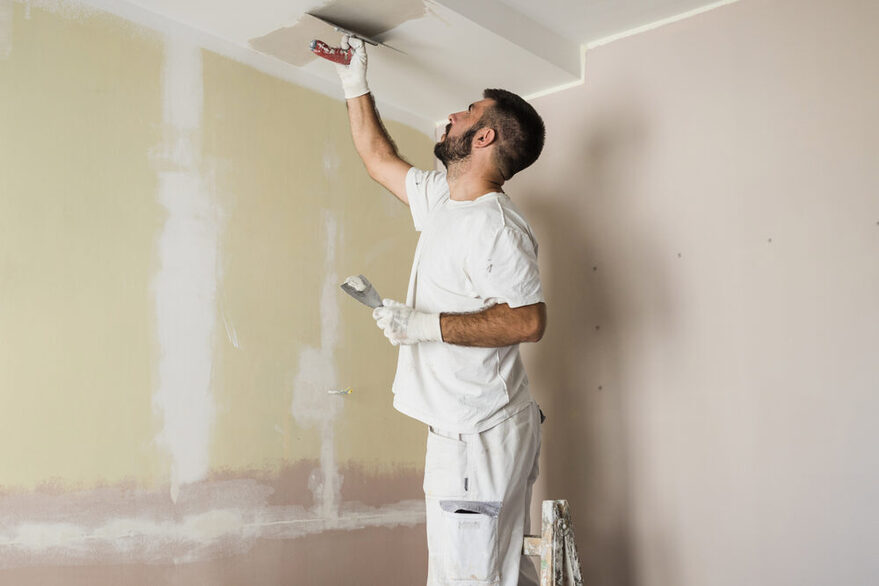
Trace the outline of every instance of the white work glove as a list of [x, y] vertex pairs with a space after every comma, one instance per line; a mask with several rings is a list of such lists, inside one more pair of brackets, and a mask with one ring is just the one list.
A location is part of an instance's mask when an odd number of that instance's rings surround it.
[[334, 65], [341, 80], [345, 97], [347, 99], [352, 99], [370, 92], [366, 78], [367, 56], [364, 44], [361, 39], [344, 34], [340, 46], [343, 49], [348, 49], [349, 45], [353, 50], [351, 61], [347, 66], [339, 64]]
[[415, 344], [421, 342], [442, 341], [440, 322], [440, 314], [432, 314], [417, 311], [406, 305], [390, 299], [383, 299], [383, 305], [374, 309], [373, 316], [377, 323], [391, 343], [396, 346], [402, 344]]

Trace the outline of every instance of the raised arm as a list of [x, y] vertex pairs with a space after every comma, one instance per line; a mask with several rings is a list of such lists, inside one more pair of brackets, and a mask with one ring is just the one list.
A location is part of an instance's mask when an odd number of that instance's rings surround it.
[[408, 206], [408, 198], [406, 193], [405, 180], [408, 171], [412, 166], [400, 157], [394, 144], [380, 120], [371, 93], [347, 100], [350, 125], [355, 148], [363, 161], [370, 176], [382, 185]]
[[349, 44], [354, 51], [350, 64], [336, 66], [345, 94], [353, 140], [356, 150], [363, 161], [370, 176], [381, 184], [402, 201], [408, 205], [405, 184], [406, 173], [413, 166], [400, 158], [396, 147], [383, 125], [377, 111], [366, 80], [367, 54], [362, 40], [345, 36], [342, 40], [342, 48], [346, 48]]

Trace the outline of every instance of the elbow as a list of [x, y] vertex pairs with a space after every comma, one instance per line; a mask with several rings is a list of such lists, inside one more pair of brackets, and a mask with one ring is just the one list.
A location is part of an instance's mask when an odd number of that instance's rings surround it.
[[371, 179], [384, 185], [388, 179], [387, 174], [387, 158], [384, 158], [375, 154], [371, 154], [370, 156], [363, 158], [364, 165], [368, 174]]
[[543, 337], [545, 330], [545, 322], [540, 322], [532, 328], [526, 341], [527, 342], [535, 343], [540, 341]]
[[364, 165], [368, 174], [370, 178], [376, 181], [379, 181], [379, 174], [378, 169], [374, 162], [374, 161], [363, 158]]
[[542, 339], [545, 332], [547, 319], [546, 318], [546, 307], [544, 303], [538, 303], [532, 312], [526, 328], [525, 342], [529, 342], [534, 343], [538, 342]]

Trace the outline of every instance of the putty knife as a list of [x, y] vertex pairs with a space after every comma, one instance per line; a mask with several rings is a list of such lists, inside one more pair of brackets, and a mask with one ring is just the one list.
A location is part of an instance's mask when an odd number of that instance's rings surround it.
[[[340, 47], [332, 47], [320, 40], [315, 39], [309, 42], [309, 49], [316, 55], [338, 64], [345, 65], [349, 64], [353, 54], [353, 48], [343, 49]], [[323, 18], [310, 13], [305, 13], [310, 16], [332, 27], [337, 31], [349, 36], [358, 38], [370, 45], [386, 47], [402, 53], [402, 51], [361, 34], [351, 31]]]
[[340, 286], [340, 288], [358, 301], [370, 307], [375, 308], [382, 306], [382, 298], [365, 276], [360, 275], [348, 277]]

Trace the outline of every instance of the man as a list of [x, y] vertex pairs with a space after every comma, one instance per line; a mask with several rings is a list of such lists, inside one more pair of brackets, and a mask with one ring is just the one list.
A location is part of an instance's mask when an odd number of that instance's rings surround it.
[[517, 344], [541, 340], [547, 318], [537, 266], [537, 246], [528, 224], [501, 188], [504, 182], [537, 159], [544, 142], [544, 125], [536, 111], [520, 97], [503, 90], [489, 90], [466, 111], [453, 114], [434, 152], [448, 172], [420, 171], [401, 159], [378, 117], [366, 80], [367, 55], [360, 39], [343, 37], [342, 47], [355, 49], [350, 66], [337, 66], [345, 93], [354, 144], [370, 175], [410, 207], [415, 227], [421, 234], [412, 268], [406, 304], [388, 300], [372, 314], [392, 344], [401, 346], [394, 388], [394, 408], [429, 425], [424, 483], [429, 560], [427, 584], [456, 586], [537, 584], [533, 563], [522, 556], [523, 536], [528, 530], [532, 486], [538, 474], [541, 413], [531, 397]]

